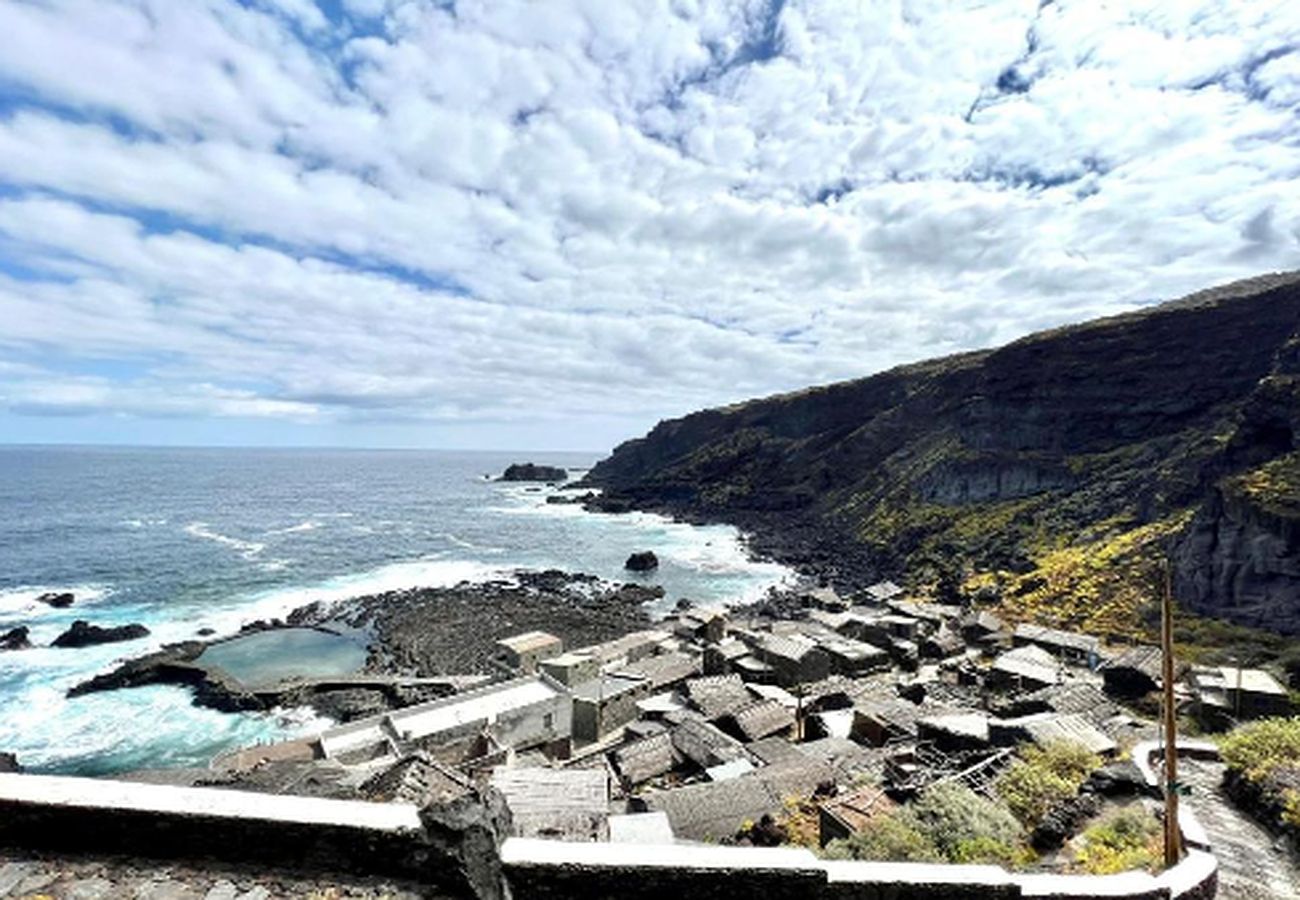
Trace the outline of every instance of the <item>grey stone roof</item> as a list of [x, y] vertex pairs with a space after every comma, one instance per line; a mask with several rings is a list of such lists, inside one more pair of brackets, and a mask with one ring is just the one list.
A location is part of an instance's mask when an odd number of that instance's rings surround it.
[[613, 762], [620, 775], [628, 784], [636, 785], [671, 771], [682, 759], [676, 748], [669, 733], [664, 732], [625, 745], [612, 752]]
[[713, 719], [730, 713], [752, 701], [753, 697], [738, 675], [721, 675], [689, 679], [684, 686], [688, 700], [708, 718]]
[[570, 769], [503, 767], [493, 771], [491, 782], [505, 797], [512, 814], [514, 833], [522, 837], [546, 837], [586, 841], [604, 839], [607, 835], [606, 819], [609, 811], [609, 786], [607, 773], [601, 769]]
[[736, 740], [709, 723], [695, 720], [687, 720], [678, 725], [670, 732], [673, 745], [680, 754], [702, 768], [707, 768], [738, 759], [747, 757], [742, 745]]
[[1054, 629], [1027, 623], [1023, 623], [1015, 628], [1014, 637], [1018, 640], [1022, 640], [1037, 644], [1063, 648], [1081, 652], [1097, 652], [1100, 648], [1100, 640], [1094, 636]]
[[729, 717], [746, 740], [753, 741], [790, 729], [795, 723], [794, 713], [776, 700], [766, 699], [755, 701], [734, 711]]
[[620, 668], [618, 674], [630, 674], [648, 679], [656, 690], [662, 687], [674, 684], [699, 673], [702, 665], [699, 657], [681, 653], [665, 653], [652, 656]]

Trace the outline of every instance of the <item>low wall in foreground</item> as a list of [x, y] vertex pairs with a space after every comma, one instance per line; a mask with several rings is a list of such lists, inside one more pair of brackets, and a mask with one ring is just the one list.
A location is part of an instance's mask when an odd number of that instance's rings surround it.
[[235, 861], [300, 862], [306, 866], [351, 871], [382, 871], [394, 875], [415, 876], [414, 857], [420, 854], [423, 826], [415, 806], [265, 795], [233, 790], [173, 787], [96, 779], [20, 774], [0, 774], [0, 844], [61, 851], [112, 853], [169, 858], [210, 858]]
[[656, 845], [576, 843], [510, 838], [497, 850], [497, 836], [509, 832], [509, 817], [499, 794], [490, 793], [436, 809], [417, 810], [414, 806], [282, 796], [209, 788], [181, 788], [93, 779], [3, 773], [0, 777], [0, 844], [15, 847], [193, 861], [207, 859], [334, 872], [379, 874], [438, 885], [458, 896], [522, 900], [617, 896], [621, 900], [760, 896], [765, 900], [849, 900], [1092, 900], [1097, 897], [1142, 900], [1210, 900], [1217, 886], [1217, 864], [1190, 814], [1181, 819], [1190, 849], [1182, 863], [1156, 877], [1142, 872], [1100, 877], [1012, 874], [998, 867], [827, 861], [799, 848], [764, 849], [681, 844]]
[[661, 900], [665, 897], [726, 898], [753, 896], [769, 900], [1020, 900], [1098, 900], [1115, 897], [1130, 900], [1211, 900], [1217, 890], [1217, 864], [1211, 853], [1192, 849], [1180, 864], [1156, 877], [1139, 871], [1107, 876], [1078, 876], [1010, 873], [998, 867], [984, 866], [825, 861], [802, 849], [762, 849], [692, 845], [662, 845], [580, 844], [510, 837], [502, 847], [502, 861], [514, 900], [559, 900], [576, 897], [618, 897], [622, 900]]

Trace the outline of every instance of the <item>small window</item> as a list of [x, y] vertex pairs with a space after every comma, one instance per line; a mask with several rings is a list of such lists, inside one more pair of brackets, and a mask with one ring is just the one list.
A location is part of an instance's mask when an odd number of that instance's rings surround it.
[[543, 724], [544, 728], [549, 729], [553, 728], [554, 720], [554, 714], [548, 713], [543, 715]]

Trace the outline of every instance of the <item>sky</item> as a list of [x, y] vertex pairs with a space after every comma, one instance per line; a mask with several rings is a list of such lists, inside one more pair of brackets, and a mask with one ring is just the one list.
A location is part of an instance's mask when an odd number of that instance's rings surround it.
[[1003, 2], [831, 0], [483, 0], [0, 0], [0, 442], [305, 445], [602, 450], [694, 409], [871, 373], [902, 363], [1000, 343], [1039, 329], [1124, 311], [1259, 272], [1300, 268], [1300, 2], [1007, 0]]

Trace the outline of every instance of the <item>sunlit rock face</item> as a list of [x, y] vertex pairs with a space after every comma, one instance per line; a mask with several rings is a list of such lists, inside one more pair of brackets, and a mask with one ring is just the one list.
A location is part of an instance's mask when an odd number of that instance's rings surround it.
[[1064, 620], [1118, 630], [1137, 619], [1155, 564], [1172, 554], [1179, 598], [1194, 609], [1249, 624], [1300, 632], [1300, 465], [1293, 458], [1300, 411], [1300, 273], [1240, 281], [1137, 313], [1042, 333], [994, 350], [929, 361], [866, 378], [697, 413], [661, 423], [646, 436], [623, 444], [589, 476], [606, 493], [594, 505], [650, 507], [693, 517], [729, 519], [754, 529], [759, 546], [839, 581], [853, 583], [885, 575], [913, 575], [941, 558], [969, 573], [1002, 572], [998, 583], [1012, 604], [1054, 602], [1067, 593], [1110, 602], [1107, 622], [1090, 620], [1104, 603], [1056, 609]]

